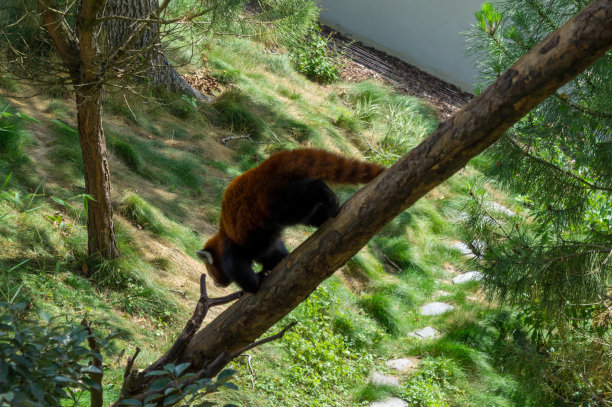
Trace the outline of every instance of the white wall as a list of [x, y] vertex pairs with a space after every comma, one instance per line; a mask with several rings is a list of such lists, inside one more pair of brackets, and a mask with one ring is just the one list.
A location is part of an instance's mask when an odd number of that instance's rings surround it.
[[458, 33], [470, 30], [470, 25], [475, 23], [474, 14], [485, 0], [321, 0], [322, 11], [321, 20], [327, 25], [352, 38], [386, 52], [418, 67], [423, 70], [458, 86], [467, 91], [473, 91], [475, 71], [469, 58], [465, 54], [467, 44], [465, 38]]

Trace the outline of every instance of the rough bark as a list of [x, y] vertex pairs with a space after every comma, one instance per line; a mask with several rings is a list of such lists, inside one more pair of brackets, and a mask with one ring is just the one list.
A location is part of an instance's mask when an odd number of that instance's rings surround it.
[[76, 32], [71, 31], [59, 9], [56, 0], [38, 0], [37, 6], [41, 14], [43, 25], [57, 49], [64, 63], [69, 69], [76, 92], [78, 130], [83, 158], [86, 192], [96, 200], [88, 202], [88, 247], [90, 255], [98, 254], [111, 259], [119, 255], [116, 244], [110, 195], [110, 178], [102, 120], [102, 85], [100, 67], [100, 54], [97, 46], [96, 15], [105, 4], [105, 0], [83, 0], [78, 2]]
[[[143, 31], [142, 35], [125, 50], [124, 60], [131, 61], [126, 65], [138, 72], [142, 71], [146, 73], [146, 77], [155, 85], [163, 87], [171, 91], [185, 93], [199, 99], [210, 100], [210, 98], [196, 90], [179, 75], [163, 53], [160, 40], [159, 24], [152, 23]], [[138, 21], [146, 17], [159, 8], [159, 0], [135, 0], [131, 1], [119, 0], [109, 0], [103, 12], [103, 16], [120, 16], [129, 18], [124, 20], [114, 19], [104, 24], [110, 50], [121, 47], [132, 33]]]
[[83, 160], [86, 192], [96, 200], [88, 202], [87, 220], [88, 234], [88, 251], [90, 255], [98, 254], [106, 258], [112, 259], [118, 257], [119, 253], [116, 243], [110, 189], [110, 173], [108, 164], [105, 137], [102, 125], [102, 100], [100, 87], [95, 85], [81, 85], [76, 92], [77, 114], [78, 131]]

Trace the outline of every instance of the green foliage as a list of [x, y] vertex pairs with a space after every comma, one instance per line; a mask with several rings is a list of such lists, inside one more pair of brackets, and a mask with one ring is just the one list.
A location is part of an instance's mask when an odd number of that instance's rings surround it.
[[[163, 370], [155, 370], [147, 373], [146, 376], [152, 376], [156, 378], [149, 387], [149, 391], [153, 392], [142, 401], [131, 399], [124, 399], [117, 405], [122, 406], [153, 406], [160, 403], [165, 406], [173, 405], [177, 405], [181, 407], [198, 406], [212, 406], [213, 404], [205, 400], [206, 396], [216, 392], [224, 387], [234, 390], [238, 389], [234, 384], [229, 381], [236, 371], [226, 369], [219, 373], [215, 380], [207, 378], [200, 378], [197, 373], [186, 372], [191, 363], [184, 363], [177, 365], [170, 363], [163, 366]], [[232, 404], [225, 404], [225, 407], [237, 407]]]
[[339, 58], [341, 54], [338, 50], [330, 50], [329, 39], [322, 37], [320, 30], [317, 26], [311, 30], [301, 44], [294, 46], [291, 50], [291, 55], [294, 63], [298, 71], [314, 81], [325, 83], [330, 83], [339, 79], [342, 67]]
[[453, 397], [457, 397], [462, 391], [453, 384], [453, 377], [456, 373], [457, 369], [449, 359], [431, 358], [424, 358], [419, 365], [419, 369], [402, 385], [401, 392], [401, 397], [411, 405], [427, 407], [439, 407], [450, 406], [449, 399]]
[[99, 369], [86, 363], [94, 359], [101, 360], [102, 356], [88, 348], [85, 342], [93, 336], [84, 327], [58, 322], [59, 318], [52, 318], [44, 312], [40, 312], [40, 319], [32, 318], [27, 303], [19, 302], [14, 304], [3, 302], [0, 307], [0, 404], [11, 406], [62, 406], [65, 399], [76, 403], [80, 396], [81, 391], [94, 388], [100, 390], [100, 386], [88, 377], [88, 373], [102, 373]]
[[[333, 311], [337, 306], [337, 301], [333, 295], [336, 290], [328, 286], [319, 288], [280, 323], [281, 325], [293, 321], [299, 322], [297, 326], [286, 333], [278, 345], [285, 355], [283, 364], [284, 368], [279, 368], [265, 377], [259, 376], [254, 384], [256, 389], [268, 393], [269, 400], [274, 400], [278, 405], [287, 406], [302, 405], [317, 406], [342, 405], [349, 396], [349, 390], [365, 377], [372, 364], [372, 356], [367, 352], [367, 348], [355, 348], [352, 334], [345, 336], [340, 333], [334, 333], [332, 320]], [[361, 332], [364, 337], [358, 340], [371, 344], [381, 334], [374, 330]], [[352, 323], [345, 319], [343, 326], [348, 327]]]
[[376, 320], [387, 332], [393, 335], [397, 335], [400, 332], [399, 327], [399, 322], [396, 316], [398, 310], [397, 310], [389, 296], [384, 293], [377, 292], [373, 294], [363, 296], [360, 301], [360, 305], [366, 313]]
[[[612, 150], [612, 98], [612, 51], [547, 99], [508, 131], [487, 153], [480, 166], [486, 177], [515, 194], [520, 213], [509, 220], [490, 211], [491, 199], [484, 188], [473, 184], [468, 211], [470, 215], [464, 235], [466, 241], [482, 240], [486, 248], [479, 262], [489, 291], [501, 299], [522, 306], [524, 321], [531, 330], [530, 337], [539, 348], [549, 351], [550, 371], [546, 372], [553, 394], [577, 404], [611, 403], [612, 391], [601, 382], [610, 362], [607, 358], [599, 358], [598, 347], [591, 344], [612, 345], [610, 334], [612, 319], [608, 318], [611, 301], [609, 295], [612, 285], [612, 264], [609, 259], [612, 248], [612, 172], [608, 159]], [[486, 2], [476, 15], [477, 25], [470, 35], [484, 86], [504, 71], [521, 56], [589, 3], [564, 0], [526, 2], [512, 0], [495, 6]], [[583, 362], [599, 360], [600, 365], [591, 364], [587, 372], [557, 380], [555, 371], [583, 371]], [[567, 355], [580, 355], [578, 359]]]

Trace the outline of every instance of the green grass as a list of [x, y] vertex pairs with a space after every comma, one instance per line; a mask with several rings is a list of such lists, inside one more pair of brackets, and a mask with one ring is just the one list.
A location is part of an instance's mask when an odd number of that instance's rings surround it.
[[187, 228], [165, 217], [159, 210], [148, 203], [137, 194], [131, 193], [126, 196], [121, 205], [121, 211], [126, 217], [137, 225], [149, 231], [156, 235], [167, 238], [180, 247], [187, 253], [194, 253], [200, 246], [201, 242], [197, 235]]

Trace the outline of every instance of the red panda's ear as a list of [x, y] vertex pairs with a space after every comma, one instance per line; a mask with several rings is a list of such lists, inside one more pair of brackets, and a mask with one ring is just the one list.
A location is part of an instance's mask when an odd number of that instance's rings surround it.
[[207, 251], [204, 250], [200, 250], [196, 252], [197, 256], [203, 261], [208, 264], [213, 264], [213, 257], [211, 253]]

